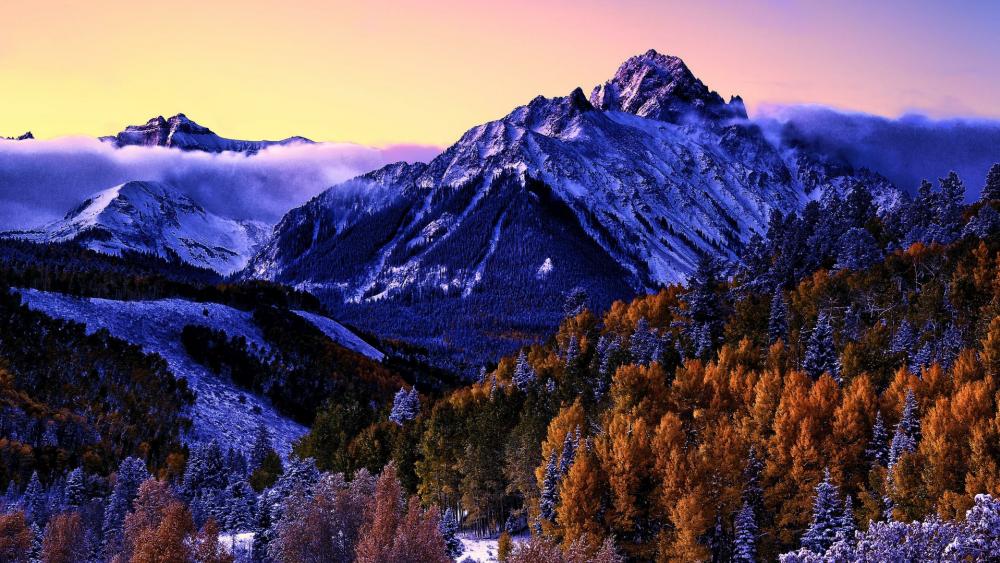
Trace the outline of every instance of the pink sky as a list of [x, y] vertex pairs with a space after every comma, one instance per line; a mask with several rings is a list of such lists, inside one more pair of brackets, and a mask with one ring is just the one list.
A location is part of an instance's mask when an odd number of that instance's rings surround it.
[[914, 110], [934, 116], [1000, 116], [1000, 40], [995, 28], [1000, 18], [1000, 2], [850, 1], [822, 3], [779, 0], [760, 2], [618, 0], [357, 2], [280, 0], [135, 2], [126, 0], [67, 1], [43, 0], [5, 4], [0, 32], [0, 136], [31, 130], [43, 138], [72, 134], [105, 135], [160, 114], [183, 113], [227, 136], [242, 138], [281, 138], [293, 135], [382, 146], [397, 143], [448, 145], [470, 126], [499, 117], [538, 94], [563, 96], [578, 85], [588, 89], [611, 76], [623, 59], [651, 48], [683, 57], [698, 76], [724, 96], [741, 94], [752, 111], [765, 103], [813, 103], [891, 116]]

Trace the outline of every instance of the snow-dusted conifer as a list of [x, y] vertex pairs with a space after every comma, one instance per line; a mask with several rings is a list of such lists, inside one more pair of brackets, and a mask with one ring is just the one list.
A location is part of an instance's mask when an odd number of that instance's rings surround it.
[[544, 477], [540, 500], [540, 518], [550, 521], [554, 521], [558, 502], [559, 470], [557, 456], [554, 451], [550, 456]]
[[909, 321], [904, 319], [900, 324], [890, 344], [890, 351], [895, 354], [909, 354], [914, 347], [916, 339], [913, 328]]
[[248, 461], [248, 471], [252, 472], [259, 468], [261, 464], [273, 448], [269, 428], [261, 421], [256, 425], [254, 437]]
[[42, 486], [37, 471], [33, 471], [30, 479], [22, 497], [22, 504], [27, 518], [33, 522], [44, 522], [46, 515], [47, 499], [46, 492]]
[[780, 286], [776, 286], [770, 305], [770, 311], [768, 323], [768, 339], [771, 344], [779, 340], [787, 340], [788, 325], [787, 318], [787, 306]]
[[889, 455], [889, 437], [888, 432], [885, 426], [881, 411], [876, 411], [876, 417], [872, 431], [872, 435], [865, 452], [866, 457], [872, 465], [878, 464], [884, 467], [888, 465]]
[[451, 559], [455, 560], [462, 555], [464, 548], [460, 538], [457, 535], [459, 526], [453, 510], [449, 507], [444, 513], [439, 523], [438, 529], [444, 539], [448, 555]]
[[920, 421], [917, 403], [912, 389], [909, 389], [905, 397], [904, 408], [900, 421], [897, 423], [889, 451], [889, 465], [891, 469], [904, 453], [915, 451], [920, 438]]
[[636, 325], [636, 328], [629, 340], [629, 345], [633, 363], [643, 365], [647, 365], [652, 362], [657, 354], [658, 343], [658, 337], [655, 331], [651, 330], [648, 323], [645, 318], [640, 318]]
[[987, 174], [985, 183], [980, 196], [980, 201], [1000, 200], [1000, 163], [994, 163], [989, 170]]
[[70, 472], [67, 477], [64, 492], [64, 502], [67, 507], [72, 508], [78, 508], [84, 505], [87, 500], [86, 486], [84, 473], [82, 467], [78, 467]]
[[143, 461], [133, 457], [129, 457], [122, 461], [116, 474], [115, 486], [105, 509], [102, 528], [103, 532], [103, 550], [106, 558], [110, 559], [120, 552], [122, 542], [123, 527], [126, 514], [131, 510], [133, 501], [137, 496], [139, 487], [150, 475]]
[[756, 547], [758, 530], [754, 510], [750, 503], [746, 500], [744, 500], [742, 507], [737, 514], [734, 525], [735, 530], [734, 545], [732, 559], [733, 563], [753, 563], [757, 562]]
[[824, 311], [819, 314], [814, 328], [810, 336], [803, 364], [804, 369], [812, 378], [817, 379], [824, 373], [829, 373], [836, 381], [840, 382], [840, 360], [834, 343], [832, 326], [829, 314]]
[[523, 350], [519, 354], [516, 362], [512, 380], [516, 388], [525, 392], [535, 383], [536, 377], [536, 373], [527, 358]]
[[839, 498], [838, 488], [831, 481], [829, 469], [825, 469], [823, 480], [816, 486], [816, 494], [813, 504], [813, 510], [811, 522], [802, 537], [802, 547], [819, 554], [825, 552], [835, 541], [837, 532], [842, 528], [842, 504]]

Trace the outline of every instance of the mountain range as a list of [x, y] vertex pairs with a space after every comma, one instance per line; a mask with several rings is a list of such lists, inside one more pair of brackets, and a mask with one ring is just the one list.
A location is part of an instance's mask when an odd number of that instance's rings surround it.
[[[264, 224], [220, 218], [165, 183], [129, 182], [90, 197], [61, 220], [39, 229], [6, 234], [35, 241], [76, 240], [93, 249], [114, 254], [129, 249], [171, 257], [244, 280], [261, 279], [288, 284], [315, 294], [339, 317], [380, 336], [404, 339], [434, 349], [463, 350], [461, 361], [497, 355], [550, 330], [561, 318], [564, 294], [579, 287], [586, 291], [591, 307], [605, 308], [612, 301], [685, 280], [706, 253], [734, 262], [754, 233], [763, 233], [773, 212], [790, 213], [828, 195], [844, 195], [854, 184], [863, 184], [883, 211], [896, 207], [907, 197], [885, 178], [816, 147], [788, 127], [775, 138], [750, 121], [739, 96], [726, 101], [695, 76], [681, 59], [650, 51], [624, 61], [612, 78], [593, 88], [588, 97], [580, 87], [563, 97], [537, 97], [502, 118], [474, 127], [429, 163], [394, 163], [332, 187], [282, 218], [272, 232]], [[251, 154], [274, 144], [311, 143], [300, 136], [280, 141], [229, 140], [179, 114], [167, 119], [159, 117], [101, 140], [120, 146], [138, 145], [210, 152], [235, 151]]]

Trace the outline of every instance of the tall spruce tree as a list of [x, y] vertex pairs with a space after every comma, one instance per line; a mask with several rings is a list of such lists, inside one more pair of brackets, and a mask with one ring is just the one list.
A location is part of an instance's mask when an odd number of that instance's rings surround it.
[[554, 451], [550, 456], [543, 480], [543, 485], [540, 497], [540, 518], [551, 522], [555, 521], [556, 509], [558, 502], [559, 470], [557, 454]]
[[865, 452], [866, 458], [871, 465], [880, 465], [884, 467], [888, 466], [889, 458], [889, 436], [882, 415], [881, 410], [876, 411], [876, 418], [872, 430], [872, 434]]
[[115, 486], [105, 509], [102, 530], [104, 556], [107, 560], [113, 558], [122, 550], [124, 520], [127, 514], [132, 508], [132, 504], [138, 493], [139, 487], [150, 475], [143, 461], [133, 457], [129, 457], [121, 462], [115, 477]]
[[888, 467], [892, 468], [901, 456], [905, 453], [915, 451], [920, 439], [920, 421], [916, 399], [912, 389], [908, 389], [904, 403], [904, 409], [900, 420], [896, 426], [889, 453]]
[[744, 500], [743, 504], [735, 519], [734, 526], [734, 544], [732, 558], [733, 563], [753, 563], [757, 561], [756, 547], [758, 536], [758, 531], [754, 509], [748, 501]]
[[814, 328], [810, 337], [802, 368], [814, 379], [818, 379], [823, 373], [829, 373], [839, 384], [840, 380], [840, 360], [834, 343], [833, 330], [829, 314], [824, 311], [819, 314]]
[[770, 344], [780, 340], [787, 340], [788, 332], [788, 310], [780, 284], [775, 288], [770, 307], [770, 311], [768, 325], [768, 337]]
[[461, 539], [457, 536], [459, 525], [454, 513], [453, 509], [449, 507], [444, 513], [440, 521], [438, 528], [445, 542], [447, 553], [451, 559], [456, 560], [462, 555], [464, 548]]
[[985, 202], [995, 200], [1000, 200], [1000, 163], [994, 163], [989, 170], [987, 174], [985, 184], [980, 196], [980, 200]]
[[512, 377], [512, 381], [516, 388], [526, 393], [534, 384], [537, 377], [533, 367], [532, 367], [523, 350], [519, 354], [516, 362], [514, 372]]
[[817, 486], [813, 506], [811, 522], [802, 537], [802, 547], [816, 553], [822, 554], [835, 542], [837, 533], [842, 527], [842, 503], [839, 497], [838, 488], [832, 483], [828, 467], [824, 473], [824, 478]]

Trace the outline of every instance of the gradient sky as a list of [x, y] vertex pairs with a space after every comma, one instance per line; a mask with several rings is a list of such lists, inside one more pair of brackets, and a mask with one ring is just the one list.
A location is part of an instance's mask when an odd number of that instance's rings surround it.
[[447, 145], [472, 125], [501, 116], [538, 94], [562, 96], [578, 85], [587, 90], [610, 77], [623, 59], [651, 48], [683, 57], [696, 74], [725, 97], [741, 93], [751, 110], [763, 104], [814, 103], [890, 116], [915, 110], [936, 117], [969, 116], [1000, 117], [1000, 2], [930, 2], [921, 0], [801, 2], [786, 0], [751, 2], [634, 0], [424, 1], [173, 0], [169, 2], [124, 0], [3, 2], [0, 17], [0, 136], [31, 130], [39, 137], [110, 134], [156, 115], [182, 112], [226, 136], [253, 139], [302, 135], [315, 139], [381, 145], [404, 142]]

